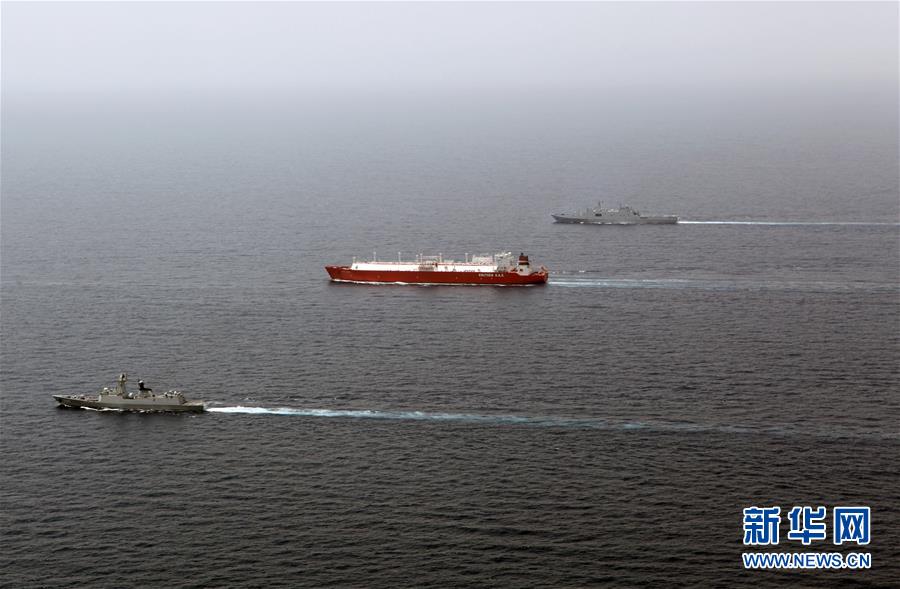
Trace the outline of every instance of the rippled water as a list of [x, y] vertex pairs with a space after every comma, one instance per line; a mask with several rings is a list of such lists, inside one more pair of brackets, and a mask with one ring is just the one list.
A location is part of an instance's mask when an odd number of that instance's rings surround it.
[[[663, 154], [651, 144], [568, 145], [552, 133], [545, 143], [509, 140], [509, 135], [438, 135], [431, 144], [409, 143], [385, 130], [380, 145], [358, 145], [322, 132], [308, 136], [291, 121], [259, 120], [262, 130], [208, 129], [203, 141], [145, 129], [123, 138], [70, 128], [53, 134], [34, 123], [6, 124], [2, 215], [2, 582], [13, 587], [279, 586], [754, 586], [770, 584], [896, 586], [900, 575], [900, 447], [898, 239], [895, 143], [870, 153], [863, 175], [853, 134], [795, 156], [805, 163], [768, 175], [792, 144], [790, 133], [751, 146], [708, 137], [681, 137], [681, 148]], [[872, 570], [781, 573], [744, 572], [740, 563], [743, 506], [870, 505], [873, 510]], [[377, 252], [380, 258], [442, 252], [446, 258], [499, 249], [525, 251], [552, 270], [549, 285], [529, 288], [331, 285], [322, 266]], [[211, 405], [203, 415], [144, 415], [56, 409], [50, 394], [94, 392], [125, 369], [158, 390], [179, 388]], [[678, 226], [598, 227], [552, 224], [551, 210], [590, 204], [596, 187], [631, 187], [632, 205], [690, 220]], [[660, 170], [694, 169], [697, 161], [717, 163], [716, 174], [673, 176]], [[53, 136], [54, 157], [46, 158], [42, 138]]]

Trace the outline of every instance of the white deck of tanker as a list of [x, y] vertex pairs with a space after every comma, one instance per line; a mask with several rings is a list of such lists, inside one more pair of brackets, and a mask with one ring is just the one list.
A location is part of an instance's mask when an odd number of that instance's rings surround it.
[[[434, 256], [417, 255], [415, 261], [402, 261], [402, 256], [398, 253], [398, 261], [367, 261], [361, 262], [354, 259], [350, 266], [350, 270], [371, 271], [405, 271], [410, 272], [425, 271], [448, 272], [472, 272], [479, 273], [511, 271], [517, 267], [517, 259], [510, 251], [491, 255], [466, 255], [465, 261], [444, 260], [442, 255]], [[377, 257], [373, 253], [373, 258]]]

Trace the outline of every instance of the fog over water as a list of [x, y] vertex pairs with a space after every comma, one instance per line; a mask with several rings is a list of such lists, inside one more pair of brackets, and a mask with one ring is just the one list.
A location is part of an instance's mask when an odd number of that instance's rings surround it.
[[16, 95], [66, 93], [66, 100], [128, 97], [146, 100], [223, 92], [229, 98], [276, 98], [271, 94], [333, 98], [355, 93], [357, 98], [436, 92], [478, 97], [495, 91], [509, 96], [524, 90], [557, 92], [561, 94], [608, 93], [635, 98], [652, 90], [709, 92], [758, 91], [787, 95], [829, 84], [835, 90], [896, 90], [896, 8], [888, 3], [805, 3], [785, 5], [758, 3], [608, 3], [450, 4], [282, 3], [86, 4], [8, 4], [4, 8], [4, 91]]
[[[413, 173], [432, 172], [458, 188], [482, 180], [480, 166], [521, 166], [540, 173], [512, 185], [491, 186], [489, 204], [505, 193], [511, 198], [537, 183], [552, 207], [581, 205], [605, 194], [626, 199], [640, 194], [643, 207], [662, 203], [687, 216], [715, 210], [733, 186], [734, 177], [723, 177], [722, 168], [743, 167], [742, 182], [760, 183], [734, 212], [754, 216], [777, 200], [779, 209], [797, 220], [826, 216], [871, 220], [896, 215], [897, 87], [897, 8], [889, 3], [706, 3], [440, 4], [194, 3], [8, 4], [3, 7], [3, 126], [7, 158], [36, 158], [76, 174], [85, 172], [78, 159], [96, 151], [118, 175], [148, 172], [156, 183], [171, 181], [171, 175], [156, 174], [157, 157], [191, 169], [181, 183], [204, 179], [208, 166], [242, 180], [247, 156], [281, 167], [324, 166], [340, 175], [364, 173], [366, 165], [387, 166], [396, 188], [409, 187]], [[785, 193], [771, 184], [790, 183], [793, 172], [819, 166], [818, 183]], [[639, 178], [623, 170], [644, 161]], [[823, 201], [834, 201], [835, 210], [823, 210]]]
[[[900, 560], [900, 143], [898, 139], [898, 4], [887, 3], [6, 3], [2, 3], [2, 97], [0, 123], [0, 585], [20, 587], [625, 586], [896, 586]], [[874, 521], [870, 546], [782, 543], [778, 551], [871, 551], [874, 565], [867, 571], [744, 571], [741, 510], [750, 506], [871, 505]], [[521, 250], [551, 270], [546, 287], [493, 288], [337, 285], [322, 267], [376, 254], [381, 259], [440, 253], [446, 256]], [[209, 403], [209, 413], [192, 416], [56, 410], [51, 393], [93, 393], [123, 370], [160, 391], [175, 387]], [[599, 227], [555, 224], [549, 214], [602, 202], [682, 217], [676, 226]]]

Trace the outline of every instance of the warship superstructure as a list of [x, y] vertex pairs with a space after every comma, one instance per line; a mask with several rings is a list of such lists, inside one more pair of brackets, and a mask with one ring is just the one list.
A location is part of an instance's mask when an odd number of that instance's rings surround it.
[[139, 391], [135, 393], [130, 393], [126, 390], [127, 374], [123, 372], [118, 378], [115, 389], [104, 387], [96, 396], [80, 395], [53, 395], [54, 399], [63, 407], [102, 410], [137, 411], [144, 412], [205, 412], [205, 406], [203, 401], [189, 400], [181, 392], [172, 390], [159, 395], [154, 394], [152, 390], [143, 386], [143, 381], [139, 382]]
[[553, 219], [560, 223], [585, 224], [608, 224], [627, 225], [650, 224], [678, 224], [678, 217], [673, 215], [651, 216], [645, 216], [635, 209], [629, 206], [621, 206], [615, 209], [603, 208], [599, 202], [597, 207], [571, 213], [564, 213], [552, 214]]

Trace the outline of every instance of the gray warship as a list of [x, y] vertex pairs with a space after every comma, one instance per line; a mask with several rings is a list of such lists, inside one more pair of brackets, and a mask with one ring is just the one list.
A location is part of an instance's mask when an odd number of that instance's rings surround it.
[[96, 396], [76, 395], [53, 395], [54, 399], [63, 407], [102, 410], [137, 411], [144, 412], [205, 412], [205, 406], [203, 401], [188, 401], [180, 391], [169, 391], [160, 395], [154, 394], [151, 388], [144, 388], [143, 381], [139, 381], [139, 391], [135, 394], [126, 391], [127, 373], [121, 373], [114, 390], [104, 387]]
[[655, 216], [644, 216], [638, 211], [629, 206], [621, 206], [615, 209], [602, 209], [602, 203], [598, 203], [598, 207], [587, 209], [573, 213], [566, 213], [552, 214], [553, 218], [559, 223], [598, 224], [634, 225], [643, 224], [678, 224], [678, 217], [673, 215]]

